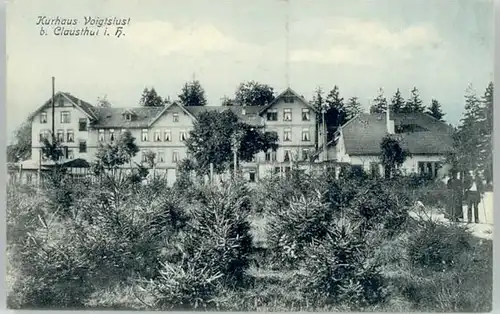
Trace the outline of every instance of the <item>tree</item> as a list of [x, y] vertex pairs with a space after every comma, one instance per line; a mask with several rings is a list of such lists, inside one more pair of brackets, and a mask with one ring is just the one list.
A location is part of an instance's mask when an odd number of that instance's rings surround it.
[[277, 134], [273, 133], [263, 133], [260, 127], [253, 126], [239, 121], [238, 118], [232, 111], [227, 110], [222, 112], [212, 111], [208, 111], [201, 113], [188, 138], [185, 142], [188, 152], [193, 158], [199, 174], [208, 174], [211, 162], [213, 164], [215, 172], [219, 174], [229, 169], [233, 159], [234, 140], [239, 144], [238, 155], [239, 160], [244, 161], [250, 161], [259, 152], [277, 148]]
[[481, 125], [483, 113], [481, 106], [481, 102], [477, 96], [475, 91], [471, 84], [466, 88], [465, 101], [465, 110], [456, 134], [455, 153], [459, 155], [454, 158], [459, 161], [459, 171], [477, 170], [481, 160], [481, 154], [480, 149], [483, 132]]
[[205, 96], [205, 92], [199, 81], [194, 80], [191, 82], [185, 83], [180, 94], [178, 96], [181, 102], [185, 106], [204, 106], [208, 103]]
[[234, 104], [234, 100], [229, 98], [230, 97], [225, 96], [221, 98], [221, 105], [224, 106], [233, 106]]
[[108, 101], [107, 96], [108, 95], [105, 95], [101, 97], [98, 97], [97, 102], [97, 106], [103, 108], [109, 108], [111, 107], [111, 103]]
[[153, 86], [150, 90], [147, 88], [144, 89], [141, 98], [140, 103], [142, 106], [149, 107], [160, 107], [164, 105], [164, 101], [163, 101], [161, 96], [158, 95], [156, 91]]
[[381, 152], [380, 158], [383, 165], [385, 169], [385, 174], [386, 178], [390, 178], [399, 167], [403, 164], [407, 157], [409, 157], [409, 152], [404, 149], [396, 138], [390, 135], [386, 135], [382, 140], [380, 144]]
[[42, 141], [42, 146], [41, 150], [44, 157], [56, 163], [59, 161], [62, 156], [64, 156], [64, 151], [60, 141], [54, 136], [50, 137], [52, 138], [46, 138], [44, 137]]
[[385, 96], [382, 88], [380, 88], [377, 97], [373, 100], [373, 104], [370, 108], [370, 113], [385, 113], [387, 108], [387, 100]]
[[327, 137], [329, 141], [333, 138], [333, 134], [337, 131], [338, 127], [342, 125], [346, 122], [347, 118], [345, 109], [344, 104], [344, 100], [339, 94], [339, 89], [337, 85], [330, 91], [325, 100], [325, 102], [327, 109], [325, 116], [326, 123], [327, 127]]
[[437, 100], [433, 99], [432, 98], [431, 104], [428, 108], [427, 110], [427, 114], [428, 114], [437, 119], [437, 120], [444, 121], [443, 118], [444, 114], [442, 111], [441, 105]]
[[264, 106], [270, 103], [275, 99], [273, 87], [268, 85], [259, 83], [255, 81], [249, 81], [240, 84], [237, 89], [235, 95], [235, 102], [240, 105], [257, 106]]
[[405, 113], [424, 112], [425, 108], [420, 97], [418, 89], [414, 87], [411, 92], [411, 96], [410, 97], [405, 104], [403, 108], [403, 112]]
[[9, 162], [16, 162], [29, 159], [31, 155], [32, 130], [30, 121], [25, 121], [15, 132], [15, 140], [14, 144], [7, 146], [7, 158]]
[[100, 170], [107, 170], [116, 173], [119, 168], [127, 163], [131, 165], [133, 157], [139, 152], [139, 148], [135, 143], [135, 139], [128, 130], [122, 134], [118, 137], [117, 141], [100, 146], [96, 154], [96, 160], [95, 169]]
[[[311, 105], [315, 108], [316, 112], [315, 134], [318, 134], [321, 124], [323, 123], [322, 118], [322, 110], [325, 109], [326, 111], [326, 103], [323, 95], [323, 91], [321, 87], [318, 86], [315, 91]], [[317, 151], [318, 147], [318, 136], [315, 136], [315, 148]]]
[[399, 87], [391, 100], [391, 107], [390, 105], [391, 112], [398, 113], [402, 112], [405, 104], [404, 98], [402, 96]]
[[351, 119], [357, 115], [363, 112], [363, 110], [362, 106], [357, 97], [351, 97], [346, 104], [345, 107], [346, 116], [346, 120], [350, 120]]
[[484, 94], [481, 99], [481, 117], [479, 120], [479, 128], [480, 126], [482, 136], [479, 144], [480, 158], [480, 170], [483, 174], [488, 184], [492, 182], [493, 178], [493, 103], [494, 87], [493, 82], [490, 82], [487, 87]]

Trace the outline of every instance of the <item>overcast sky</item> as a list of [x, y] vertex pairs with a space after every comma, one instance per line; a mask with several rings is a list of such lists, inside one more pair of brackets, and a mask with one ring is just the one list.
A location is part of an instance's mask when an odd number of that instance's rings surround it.
[[[435, 98], [442, 102], [447, 120], [455, 124], [462, 114], [464, 92], [470, 82], [481, 95], [488, 82], [493, 79], [493, 7], [491, 1], [475, 0], [404, 1], [398, 0], [361, 1], [357, 0], [255, 0], [251, 1], [193, 0], [172, 1], [136, 0], [57, 0], [11, 0], [7, 5], [7, 132], [12, 132], [27, 116], [51, 97], [51, 77], [56, 76], [56, 90], [66, 91], [91, 103], [96, 103], [97, 97], [105, 95], [115, 107], [137, 106], [144, 86], [154, 86], [161, 96], [175, 99], [184, 83], [194, 77], [202, 83], [210, 105], [219, 105], [221, 96], [233, 96], [238, 83], [252, 79], [271, 85], [279, 93], [288, 85], [309, 100], [318, 85], [327, 91], [337, 84], [344, 99], [356, 95], [367, 109], [381, 86], [389, 99], [398, 87], [406, 99], [414, 85], [418, 88], [425, 103]], [[41, 36], [36, 22], [39, 15], [64, 18], [77, 18], [81, 27], [85, 16], [130, 18], [130, 25], [124, 29], [125, 36], [73, 37]]]

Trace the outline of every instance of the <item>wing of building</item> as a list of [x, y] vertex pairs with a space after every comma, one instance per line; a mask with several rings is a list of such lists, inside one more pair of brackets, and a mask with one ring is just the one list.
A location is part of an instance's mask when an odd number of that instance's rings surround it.
[[[242, 120], [250, 124], [263, 126], [266, 132], [277, 132], [279, 139], [279, 148], [275, 151], [263, 152], [255, 156], [254, 161], [243, 164], [243, 169], [249, 180], [253, 181], [269, 173], [288, 171], [293, 161], [304, 169], [310, 164], [310, 158], [316, 150], [316, 144], [321, 135], [317, 127], [315, 109], [300, 95], [288, 88], [276, 97], [274, 101], [263, 107], [247, 106], [191, 106], [187, 107], [175, 102], [162, 107], [149, 107], [107, 108], [95, 106], [67, 92], [57, 92], [54, 97], [54, 133], [63, 144], [64, 152], [61, 162], [87, 167], [89, 162], [93, 162], [96, 152], [101, 144], [113, 141], [125, 130], [130, 131], [135, 138], [140, 151], [136, 156], [134, 162], [140, 163], [145, 161], [146, 151], [156, 152], [157, 171], [165, 171], [170, 182], [175, 181], [176, 163], [187, 156], [187, 150], [184, 141], [188, 136], [199, 114], [207, 110], [231, 110]], [[28, 173], [32, 171], [34, 176], [39, 172], [50, 167], [50, 162], [45, 160], [41, 151], [43, 138], [51, 136], [52, 128], [52, 98], [45, 102], [31, 115], [32, 127], [32, 149], [31, 160], [22, 162], [19, 167]], [[70, 163], [74, 160], [85, 160], [88, 164], [82, 162]]]
[[453, 128], [444, 122], [440, 121], [425, 113], [394, 113], [389, 116], [385, 113], [379, 114], [370, 114], [364, 113], [355, 117], [340, 127], [336, 134], [335, 139], [327, 144], [327, 159], [323, 149], [320, 154], [320, 158], [332, 161], [343, 162], [359, 167], [372, 174], [382, 174], [384, 170], [379, 159], [381, 150], [380, 144], [384, 136], [391, 134], [398, 139], [401, 144], [411, 155], [402, 165], [401, 170], [407, 173], [425, 173], [434, 177], [439, 177], [445, 174], [448, 166], [444, 164], [446, 154], [452, 150], [453, 140], [452, 136]]

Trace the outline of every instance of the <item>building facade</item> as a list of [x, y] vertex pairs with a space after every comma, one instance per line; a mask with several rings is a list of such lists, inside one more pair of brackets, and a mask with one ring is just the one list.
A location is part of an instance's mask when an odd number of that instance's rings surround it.
[[[315, 132], [316, 112], [305, 99], [289, 88], [264, 107], [244, 106], [193, 106], [187, 107], [175, 102], [162, 107], [106, 108], [94, 106], [66, 92], [58, 92], [54, 97], [54, 133], [65, 149], [60, 161], [67, 162], [76, 159], [82, 159], [92, 163], [100, 146], [117, 140], [124, 131], [130, 131], [140, 151], [133, 159], [134, 163], [145, 165], [147, 152], [155, 152], [156, 171], [165, 172], [168, 182], [175, 182], [177, 162], [187, 157], [187, 149], [184, 142], [188, 137], [199, 114], [207, 110], [231, 110], [243, 121], [256, 126], [263, 126], [265, 132], [276, 132], [279, 139], [278, 150], [258, 153], [252, 162], [242, 164], [242, 170], [250, 182], [272, 173], [280, 173], [289, 170], [293, 162], [305, 169], [311, 163], [310, 157], [315, 150], [315, 138], [322, 135]], [[50, 138], [52, 130], [52, 98], [39, 108], [30, 118], [32, 122], [32, 159], [25, 163], [25, 170], [40, 168], [48, 162], [42, 154], [43, 138]]]

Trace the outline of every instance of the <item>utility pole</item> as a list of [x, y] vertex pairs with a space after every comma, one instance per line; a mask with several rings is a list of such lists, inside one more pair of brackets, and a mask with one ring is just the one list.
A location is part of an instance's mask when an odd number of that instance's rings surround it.
[[55, 143], [55, 77], [52, 77], [52, 142]]

